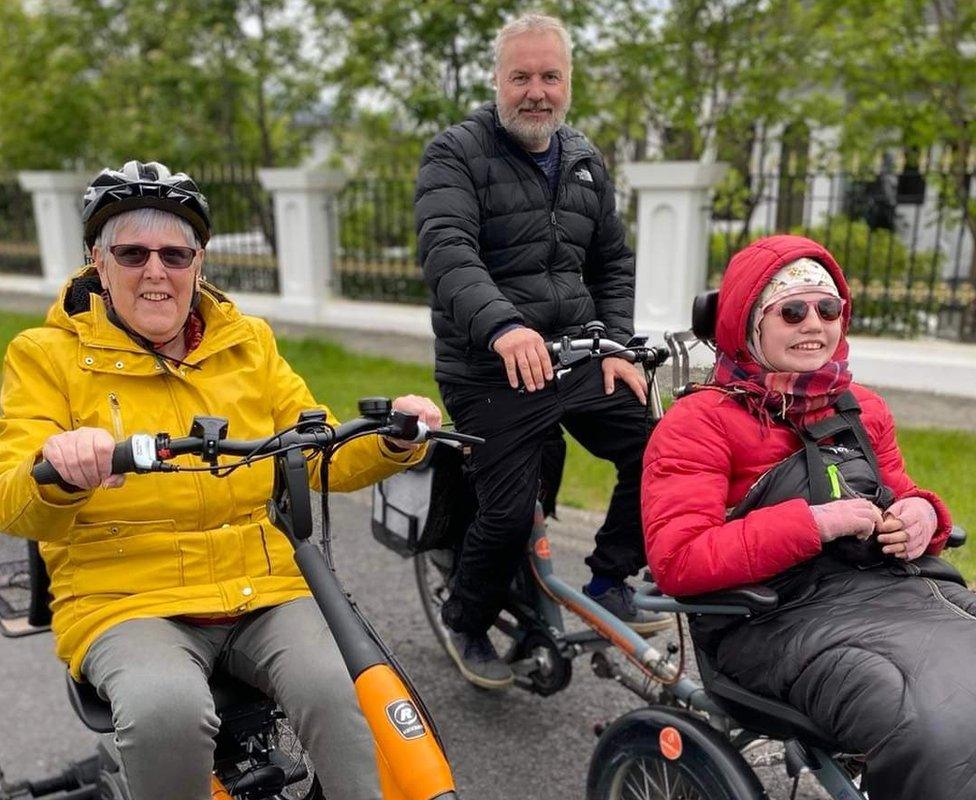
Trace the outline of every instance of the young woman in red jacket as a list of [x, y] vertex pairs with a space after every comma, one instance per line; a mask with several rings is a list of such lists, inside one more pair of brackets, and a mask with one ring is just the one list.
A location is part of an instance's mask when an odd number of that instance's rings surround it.
[[851, 381], [846, 336], [851, 314], [850, 292], [839, 265], [824, 247], [800, 236], [774, 236], [754, 242], [731, 259], [720, 290], [716, 324], [716, 365], [711, 380], [677, 402], [655, 429], [645, 454], [642, 505], [648, 562], [662, 591], [675, 595], [699, 594], [759, 582], [777, 589], [779, 608], [749, 620], [700, 618], [692, 621], [692, 635], [720, 671], [752, 691], [793, 705], [836, 739], [841, 751], [864, 754], [867, 764], [863, 785], [873, 800], [976, 798], [976, 766], [971, 735], [976, 726], [976, 596], [951, 566], [938, 558], [952, 526], [948, 511], [936, 494], [917, 487], [905, 471], [889, 409], [877, 394]]

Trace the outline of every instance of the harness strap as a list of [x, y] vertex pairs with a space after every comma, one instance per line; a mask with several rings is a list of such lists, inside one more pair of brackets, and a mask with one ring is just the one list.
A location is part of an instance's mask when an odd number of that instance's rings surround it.
[[809, 477], [812, 504], [827, 503], [832, 497], [831, 487], [819, 448], [820, 441], [848, 431], [854, 436], [859, 448], [873, 471], [879, 486], [883, 484], [875, 452], [861, 421], [861, 409], [852, 392], [848, 390], [840, 395], [834, 407], [837, 413], [804, 429], [794, 426], [804, 445]]

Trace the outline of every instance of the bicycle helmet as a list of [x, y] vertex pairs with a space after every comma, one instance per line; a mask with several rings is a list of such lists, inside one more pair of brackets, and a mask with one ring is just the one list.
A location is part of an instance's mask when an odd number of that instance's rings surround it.
[[89, 248], [93, 246], [99, 232], [109, 218], [130, 210], [150, 207], [170, 212], [186, 220], [193, 227], [203, 246], [210, 239], [211, 219], [207, 200], [190, 177], [183, 172], [172, 174], [166, 165], [156, 162], [143, 163], [134, 160], [128, 162], [119, 170], [103, 169], [86, 190], [83, 202], [84, 241]]

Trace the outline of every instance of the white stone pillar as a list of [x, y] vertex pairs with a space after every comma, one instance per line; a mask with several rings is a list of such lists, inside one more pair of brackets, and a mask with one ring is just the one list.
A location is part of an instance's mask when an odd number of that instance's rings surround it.
[[804, 220], [811, 228], [826, 224], [830, 217], [841, 213], [843, 202], [843, 182], [837, 157], [836, 157], [840, 136], [838, 127], [811, 127], [810, 167], [809, 171], [812, 176], [808, 183], [805, 207], [808, 217]]
[[261, 184], [273, 194], [278, 265], [280, 282], [280, 299], [279, 312], [289, 319], [300, 322], [316, 322], [322, 319], [325, 305], [330, 295], [333, 249], [332, 237], [336, 227], [332, 220], [335, 196], [345, 183], [345, 175], [336, 170], [292, 168], [259, 169]]
[[628, 183], [638, 194], [636, 255], [635, 330], [659, 340], [665, 331], [676, 332], [690, 328], [692, 303], [695, 296], [706, 288], [709, 235], [710, 192], [727, 170], [727, 164], [702, 164], [697, 162], [624, 163], [620, 169]]
[[26, 171], [17, 174], [21, 187], [32, 194], [32, 200], [42, 265], [44, 288], [48, 293], [57, 293], [69, 275], [84, 264], [83, 229], [81, 219], [82, 194], [94, 175], [87, 173], [44, 171]]
[[752, 191], [761, 186], [760, 199], [753, 211], [750, 221], [750, 230], [771, 233], [775, 230], [779, 200], [779, 177], [784, 129], [783, 124], [776, 124], [763, 134], [763, 138], [755, 143], [751, 159]]

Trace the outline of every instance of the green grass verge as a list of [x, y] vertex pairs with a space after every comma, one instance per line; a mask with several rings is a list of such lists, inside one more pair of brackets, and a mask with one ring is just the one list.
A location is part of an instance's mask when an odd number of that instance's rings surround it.
[[[367, 396], [393, 396], [410, 393], [439, 397], [430, 367], [351, 353], [328, 341], [281, 339], [280, 351], [306, 380], [315, 396], [327, 402], [340, 420], [355, 416], [357, 399]], [[899, 440], [910, 473], [919, 484], [940, 494], [952, 510], [956, 522], [966, 528], [976, 540], [976, 434], [960, 431], [899, 429]], [[566, 506], [598, 510], [604, 509], [614, 484], [613, 466], [590, 456], [575, 441], [569, 440], [567, 463], [560, 500]], [[7, 343], [20, 330], [40, 323], [40, 317], [0, 313], [0, 351], [5, 351]], [[976, 543], [948, 554], [971, 582], [976, 580]]]

